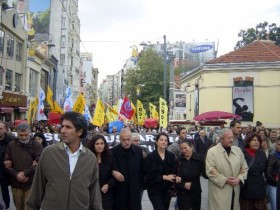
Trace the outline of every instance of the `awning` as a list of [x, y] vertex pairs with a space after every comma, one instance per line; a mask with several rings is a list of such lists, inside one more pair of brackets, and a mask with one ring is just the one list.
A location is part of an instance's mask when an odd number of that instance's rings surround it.
[[10, 107], [0, 107], [0, 113], [12, 113], [14, 110], [14, 108]]
[[26, 107], [18, 107], [20, 113], [21, 112], [25, 112], [29, 109]]

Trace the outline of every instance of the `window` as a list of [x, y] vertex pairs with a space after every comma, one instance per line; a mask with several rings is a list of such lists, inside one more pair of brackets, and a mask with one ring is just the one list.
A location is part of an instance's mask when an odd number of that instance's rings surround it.
[[42, 69], [41, 76], [40, 86], [44, 91], [47, 90], [48, 80], [48, 72]]
[[15, 87], [14, 91], [16, 92], [20, 92], [21, 88], [21, 85], [22, 75], [18, 73], [15, 73]]
[[61, 26], [64, 30], [66, 27], [66, 17], [62, 17], [62, 21]]
[[65, 48], [66, 44], [66, 37], [65, 36], [61, 36], [61, 48]]
[[16, 60], [21, 61], [22, 57], [22, 50], [23, 46], [22, 43], [18, 42], [17, 41], [16, 50]]
[[0, 28], [0, 53], [3, 54], [4, 46], [4, 30], [3, 32]]
[[29, 84], [29, 92], [32, 97], [35, 97], [37, 94], [37, 88], [38, 74], [35, 70], [31, 69], [30, 68]]
[[65, 65], [65, 54], [61, 54], [60, 57], [60, 61], [61, 65]]
[[7, 41], [7, 56], [12, 57], [13, 57], [14, 53], [14, 38], [13, 38], [9, 35], [8, 34]]
[[7, 68], [6, 74], [6, 78], [5, 89], [8, 90], [12, 91], [13, 83], [13, 71], [12, 71], [8, 69]]

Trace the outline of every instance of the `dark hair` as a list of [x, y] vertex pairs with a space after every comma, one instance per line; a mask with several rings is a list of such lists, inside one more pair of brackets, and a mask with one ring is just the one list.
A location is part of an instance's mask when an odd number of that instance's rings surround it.
[[97, 134], [99, 135], [95, 135], [91, 137], [87, 144], [87, 148], [92, 151], [96, 156], [97, 154], [95, 150], [95, 145], [96, 141], [100, 139], [103, 140], [105, 146], [104, 149], [105, 150], [101, 153], [101, 157], [102, 161], [107, 161], [111, 156], [111, 152], [108, 145], [106, 140], [104, 136]]
[[177, 135], [180, 135], [180, 133], [182, 130], [186, 130], [186, 128], [184, 127], [179, 127], [176, 131]]
[[190, 140], [185, 139], [180, 141], [180, 145], [184, 143], [189, 144], [187, 145], [191, 147], [194, 146], [194, 143]]
[[[169, 139], [169, 137], [166, 133], [162, 132], [160, 133], [158, 133], [155, 139], [156, 142], [158, 142], [158, 141], [161, 136], [165, 136], [167, 138], [168, 146], [170, 144]], [[155, 143], [155, 148], [157, 148], [157, 146]]]
[[39, 132], [36, 132], [33, 136], [34, 141], [36, 137], [38, 137], [42, 139], [43, 140], [42, 143], [43, 148], [46, 148], [44, 147], [48, 146], [48, 144], [45, 137], [43, 133]]
[[255, 132], [250, 132], [246, 137], [244, 141], [245, 143], [245, 148], [248, 148], [250, 143], [253, 139], [254, 137], [258, 137], [257, 138], [260, 143], [260, 147], [261, 149], [262, 140], [259, 134]]
[[236, 124], [240, 124], [242, 123], [238, 120], [232, 120], [230, 123], [230, 128], [234, 127]]
[[81, 138], [85, 138], [87, 134], [87, 122], [84, 116], [81, 114], [77, 112], [69, 111], [70, 112], [66, 112], [61, 116], [60, 121], [61, 125], [63, 120], [68, 120], [72, 122], [77, 132], [78, 131], [82, 129], [82, 133], [80, 137]]
[[259, 121], [256, 121], [256, 126], [261, 126], [263, 124]]

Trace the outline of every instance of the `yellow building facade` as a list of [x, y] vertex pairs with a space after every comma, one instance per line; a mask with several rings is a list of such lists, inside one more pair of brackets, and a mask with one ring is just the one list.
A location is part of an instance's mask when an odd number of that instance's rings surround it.
[[[237, 109], [233, 104], [236, 97], [236, 90], [244, 92], [245, 99], [250, 99], [249, 104], [249, 109], [254, 117], [247, 121], [245, 116], [243, 119], [244, 123], [255, 125], [256, 120], [262, 122], [266, 128], [280, 128], [280, 47], [268, 41], [256, 41], [247, 46], [208, 62], [204, 65], [188, 73], [181, 78], [181, 87], [185, 87], [187, 94], [187, 120], [192, 120], [196, 115], [211, 111], [222, 111], [234, 113]], [[239, 100], [240, 107], [244, 107], [245, 103]], [[260, 53], [256, 58], [256, 51]]]

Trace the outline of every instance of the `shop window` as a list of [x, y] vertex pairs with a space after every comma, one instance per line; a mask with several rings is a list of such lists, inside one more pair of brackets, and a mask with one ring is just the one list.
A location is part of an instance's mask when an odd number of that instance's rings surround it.
[[8, 90], [12, 91], [13, 84], [12, 80], [13, 82], [13, 71], [12, 71], [8, 69], [7, 68], [6, 74], [6, 78], [5, 89]]
[[21, 85], [22, 75], [18, 73], [15, 73], [15, 90], [13, 91], [18, 92], [22, 91], [21, 90]]

